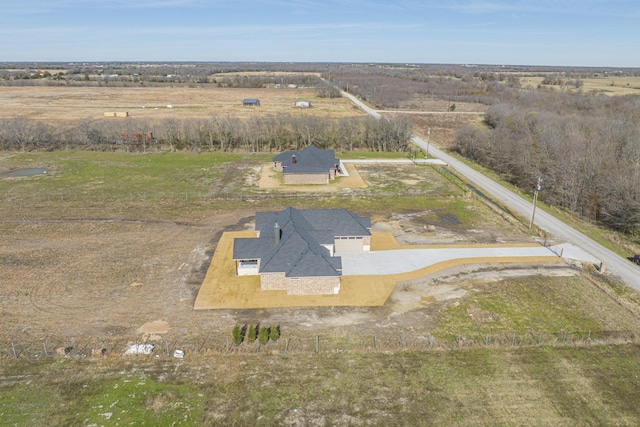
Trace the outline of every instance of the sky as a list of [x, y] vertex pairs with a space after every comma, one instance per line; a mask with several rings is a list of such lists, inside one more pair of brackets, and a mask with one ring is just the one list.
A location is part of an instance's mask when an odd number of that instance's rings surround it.
[[0, 61], [215, 61], [417, 63], [583, 66], [640, 67], [640, 0], [441, 0], [157, 0], [0, 0]]

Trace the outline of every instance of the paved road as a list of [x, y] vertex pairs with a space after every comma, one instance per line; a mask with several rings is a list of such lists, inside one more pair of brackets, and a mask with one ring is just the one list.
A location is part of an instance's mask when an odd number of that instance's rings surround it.
[[[560, 241], [572, 243], [604, 263], [607, 272], [617, 275], [629, 286], [640, 291], [640, 268], [629, 261], [618, 255], [539, 208], [538, 207], [535, 217], [535, 224]], [[461, 175], [470, 181], [475, 186], [486, 194], [526, 217], [530, 217], [532, 212], [533, 204], [521, 197], [436, 147], [430, 142], [429, 147], [429, 154], [446, 162]], [[351, 94], [343, 92], [343, 96], [347, 97], [370, 115], [377, 118], [383, 117], [376, 110], [372, 109]], [[427, 147], [426, 141], [414, 135], [411, 139], [413, 143], [426, 151]]]

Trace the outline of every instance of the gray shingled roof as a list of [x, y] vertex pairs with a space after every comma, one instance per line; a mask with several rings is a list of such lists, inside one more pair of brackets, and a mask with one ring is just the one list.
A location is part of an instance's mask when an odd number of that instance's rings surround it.
[[[260, 273], [277, 272], [284, 272], [287, 277], [330, 276], [341, 275], [341, 257], [331, 257], [329, 251], [321, 244], [333, 244], [335, 236], [369, 236], [371, 224], [369, 218], [362, 218], [344, 209], [334, 210], [298, 210], [294, 208], [288, 208], [278, 213], [260, 212], [256, 214], [256, 229], [259, 233], [259, 239], [234, 239], [233, 259], [237, 260], [246, 259], [260, 259]], [[276, 246], [275, 239], [274, 226], [277, 222], [280, 228], [280, 241]]]
[[[283, 168], [283, 174], [294, 174], [327, 173], [331, 170], [335, 169], [340, 162], [335, 156], [335, 150], [321, 150], [312, 145], [300, 150], [286, 151], [272, 158], [274, 162], [280, 162]], [[292, 163], [295, 155], [296, 162]]]

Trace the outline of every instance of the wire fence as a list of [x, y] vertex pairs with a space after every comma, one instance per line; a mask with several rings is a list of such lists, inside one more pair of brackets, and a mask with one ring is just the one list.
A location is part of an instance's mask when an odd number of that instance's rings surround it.
[[[197, 192], [189, 191], [159, 192], [134, 192], [113, 194], [102, 192], [80, 192], [74, 191], [34, 192], [6, 192], [0, 196], [0, 201], [14, 204], [21, 204], [51, 202], [87, 202], [91, 203], [102, 202], [106, 203], [117, 201], [159, 201], [220, 200], [257, 200], [280, 199], [317, 199], [320, 193], [314, 192], [266, 192], [260, 193], [238, 192]], [[433, 192], [427, 192], [418, 190], [414, 191], [409, 190], [398, 192], [379, 192], [367, 190], [359, 190], [345, 193], [331, 193], [331, 197], [343, 198], [360, 197], [401, 198], [427, 198], [436, 196]]]
[[220, 334], [212, 336], [194, 337], [187, 339], [176, 338], [155, 340], [145, 342], [135, 337], [115, 339], [86, 338], [80, 339], [55, 339], [16, 341], [0, 341], [0, 359], [17, 358], [96, 357], [120, 357], [130, 355], [158, 357], [189, 357], [195, 355], [220, 354], [247, 354], [251, 353], [276, 354], [301, 354], [354, 352], [361, 353], [411, 351], [456, 350], [479, 348], [517, 348], [539, 346], [578, 346], [599, 345], [640, 342], [638, 335], [632, 331], [588, 331], [584, 332], [530, 333], [519, 334], [511, 333], [455, 335], [437, 338], [433, 335], [325, 336], [321, 335], [307, 336], [282, 336], [276, 341], [269, 341], [262, 346], [258, 341], [249, 342], [245, 339], [240, 345], [234, 344], [230, 332], [227, 337]]

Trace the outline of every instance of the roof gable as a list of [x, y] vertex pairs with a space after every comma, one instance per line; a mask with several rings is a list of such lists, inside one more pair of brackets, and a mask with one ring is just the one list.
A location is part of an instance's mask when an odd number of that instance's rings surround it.
[[283, 152], [273, 158], [273, 162], [280, 162], [283, 168], [283, 174], [289, 174], [294, 173], [298, 174], [311, 173], [325, 173], [335, 168], [340, 162], [335, 156], [335, 150], [321, 150], [311, 145], [301, 150], [295, 150]]
[[[260, 273], [283, 272], [289, 277], [322, 276], [332, 276], [341, 275], [341, 257], [331, 257], [329, 250], [322, 245], [333, 244], [335, 236], [369, 236], [370, 220], [356, 215], [344, 209], [334, 210], [299, 210], [290, 207], [278, 213], [260, 212], [256, 213], [256, 229], [259, 233], [259, 239], [234, 239], [234, 259], [260, 259]], [[277, 245], [274, 231], [276, 222], [281, 235]], [[250, 248], [251, 240], [255, 240], [255, 245]]]

